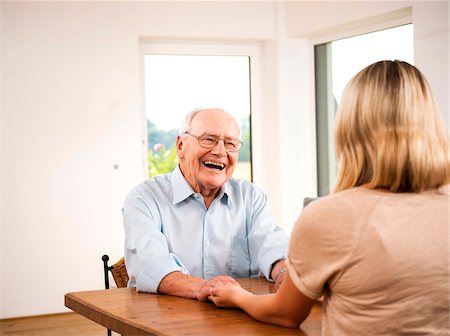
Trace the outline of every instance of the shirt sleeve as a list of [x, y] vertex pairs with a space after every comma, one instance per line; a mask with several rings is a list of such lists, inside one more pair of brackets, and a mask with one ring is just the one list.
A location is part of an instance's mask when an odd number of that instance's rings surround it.
[[323, 198], [312, 203], [305, 208], [296, 223], [291, 235], [286, 263], [289, 274], [297, 288], [305, 295], [313, 299], [321, 298], [326, 287], [334, 284], [342, 274], [351, 253], [357, 237], [351, 218], [351, 210], [345, 207], [343, 203], [335, 199]]
[[285, 259], [287, 252], [289, 239], [285, 231], [281, 228], [277, 226], [271, 213], [267, 197], [260, 189], [256, 188], [253, 190], [251, 218], [251, 224], [248, 237], [249, 243], [249, 249], [252, 275], [257, 272], [259, 276], [263, 275], [270, 281], [270, 273], [272, 268], [272, 264], [279, 260]]
[[129, 287], [136, 287], [138, 291], [145, 292], [156, 293], [162, 279], [168, 274], [175, 271], [179, 271], [188, 274], [188, 270], [177, 256], [169, 252], [167, 241], [161, 231], [161, 224], [158, 216], [156, 216], [157, 210], [155, 203], [137, 187], [137, 188], [130, 193], [125, 201], [122, 211], [125, 233], [125, 247], [124, 251], [127, 270], [130, 278]]

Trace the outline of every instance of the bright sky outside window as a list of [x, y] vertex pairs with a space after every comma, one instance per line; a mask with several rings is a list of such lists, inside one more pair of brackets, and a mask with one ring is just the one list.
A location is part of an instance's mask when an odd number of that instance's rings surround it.
[[398, 59], [414, 65], [413, 30], [413, 24], [406, 25], [348, 38], [331, 42], [332, 54], [332, 87], [333, 93], [338, 103], [339, 103], [342, 92], [345, 86], [354, 75], [368, 65], [381, 60], [391, 60]]

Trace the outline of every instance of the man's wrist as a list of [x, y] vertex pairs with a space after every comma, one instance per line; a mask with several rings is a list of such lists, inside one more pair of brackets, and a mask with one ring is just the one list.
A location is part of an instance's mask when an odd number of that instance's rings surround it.
[[270, 279], [274, 281], [278, 275], [278, 274], [282, 268], [285, 268], [285, 258], [278, 260], [274, 263], [273, 263], [270, 274]]
[[280, 269], [275, 277], [274, 281], [276, 282], [278, 278], [282, 273], [286, 272], [286, 267], [284, 267]]

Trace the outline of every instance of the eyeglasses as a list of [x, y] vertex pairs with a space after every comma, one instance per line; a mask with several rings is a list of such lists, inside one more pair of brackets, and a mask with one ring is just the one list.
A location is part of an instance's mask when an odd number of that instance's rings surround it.
[[221, 139], [222, 141], [223, 139], [225, 150], [228, 152], [238, 152], [242, 145], [242, 143], [239, 139], [235, 138], [225, 138], [219, 137], [214, 135], [206, 134], [199, 136], [194, 135], [188, 132], [184, 133], [196, 138], [197, 139], [200, 146], [206, 149], [211, 149], [215, 147]]

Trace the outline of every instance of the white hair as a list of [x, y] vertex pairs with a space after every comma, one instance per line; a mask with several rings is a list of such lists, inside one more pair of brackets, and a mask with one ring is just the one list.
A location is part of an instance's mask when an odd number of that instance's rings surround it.
[[192, 121], [196, 115], [200, 112], [207, 110], [220, 110], [225, 112], [227, 112], [222, 109], [218, 108], [196, 108], [187, 114], [184, 118], [178, 133], [180, 136], [186, 134], [189, 130]]
[[195, 115], [204, 110], [206, 110], [203, 108], [197, 108], [193, 110], [186, 115], [183, 120], [181, 126], [179, 130], [179, 134], [180, 136], [185, 134], [189, 130], [192, 119], [196, 116]]

